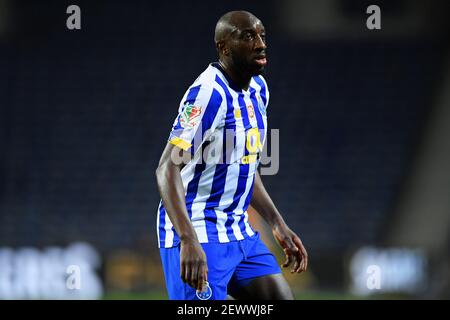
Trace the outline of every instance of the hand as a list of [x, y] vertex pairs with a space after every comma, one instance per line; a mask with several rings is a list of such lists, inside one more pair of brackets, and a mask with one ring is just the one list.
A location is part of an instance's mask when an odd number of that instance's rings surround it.
[[182, 280], [187, 283], [192, 287], [198, 290], [202, 290], [203, 285], [207, 280], [208, 266], [207, 268], [206, 256], [198, 240], [189, 240], [181, 242], [180, 259], [180, 275]]
[[272, 231], [275, 238], [283, 249], [286, 256], [286, 260], [282, 267], [285, 268], [289, 266], [295, 260], [291, 273], [300, 273], [306, 271], [308, 263], [308, 256], [307, 252], [300, 239], [294, 232], [285, 225], [278, 225], [273, 227]]

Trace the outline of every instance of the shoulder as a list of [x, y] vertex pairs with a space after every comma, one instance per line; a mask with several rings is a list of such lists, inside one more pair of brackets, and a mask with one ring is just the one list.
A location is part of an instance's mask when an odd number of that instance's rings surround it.
[[262, 92], [263, 91], [267, 91], [269, 90], [267, 82], [263, 75], [257, 75], [253, 77], [253, 79], [260, 87]]
[[267, 83], [265, 79], [262, 75], [257, 75], [252, 78], [254, 82], [256, 85], [255, 87], [258, 92], [259, 96], [261, 97], [262, 101], [266, 107], [266, 109], [269, 103], [269, 96], [270, 98], [269, 89]]
[[207, 105], [219, 108], [225, 100], [225, 98], [223, 90], [216, 80], [217, 73], [214, 67], [210, 66], [206, 70], [201, 73], [190, 87], [188, 91], [193, 89], [197, 91], [197, 95], [196, 98], [197, 102], [202, 104], [206, 106]]

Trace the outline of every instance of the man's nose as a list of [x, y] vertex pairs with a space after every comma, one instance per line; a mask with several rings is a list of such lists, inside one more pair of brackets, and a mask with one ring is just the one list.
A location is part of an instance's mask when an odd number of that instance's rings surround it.
[[257, 35], [255, 43], [255, 49], [261, 50], [265, 50], [267, 47], [265, 42], [261, 36], [259, 35]]

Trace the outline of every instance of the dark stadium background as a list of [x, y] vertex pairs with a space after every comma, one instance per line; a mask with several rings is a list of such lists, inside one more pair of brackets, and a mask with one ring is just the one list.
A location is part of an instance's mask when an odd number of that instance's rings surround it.
[[[214, 25], [220, 16], [229, 10], [246, 9], [259, 17], [266, 26], [269, 60], [266, 76], [271, 92], [269, 111], [269, 128], [280, 129], [280, 168], [277, 175], [263, 177], [266, 187], [291, 228], [300, 234], [310, 254], [310, 269], [305, 275], [287, 277], [299, 298], [448, 298], [450, 293], [450, 130], [450, 57], [448, 53], [449, 26], [445, 1], [356, 1], [352, 0], [318, 1], [22, 1], [0, 0], [0, 274], [0, 298], [56, 298], [43, 289], [41, 258], [56, 248], [60, 258], [63, 250], [78, 242], [86, 243], [101, 289], [90, 298], [166, 298], [156, 239], [156, 211], [159, 199], [154, 172], [184, 91], [216, 56], [213, 40]], [[351, 260], [356, 250], [367, 246], [381, 250], [403, 248], [419, 254], [426, 267], [414, 266], [425, 274], [421, 283], [378, 294], [358, 295], [352, 290]], [[372, 3], [381, 7], [382, 30], [368, 30], [366, 9]], [[71, 3], [81, 7], [81, 30], [68, 30], [66, 9]], [[270, 231], [264, 238], [282, 261], [281, 251], [271, 240]], [[268, 229], [255, 218], [254, 222], [263, 233]], [[24, 275], [16, 270], [26, 270], [39, 279]], [[22, 258], [27, 249], [33, 258]]]

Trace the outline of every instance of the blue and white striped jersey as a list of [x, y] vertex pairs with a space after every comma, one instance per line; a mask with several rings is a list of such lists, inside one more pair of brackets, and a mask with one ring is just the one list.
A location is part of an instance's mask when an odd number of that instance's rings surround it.
[[[189, 88], [182, 99], [169, 138], [169, 142], [189, 152], [193, 158], [180, 171], [186, 195], [187, 210], [200, 243], [227, 242], [239, 240], [252, 236], [254, 232], [248, 221], [247, 209], [251, 199], [255, 175], [260, 159], [260, 154], [266, 138], [267, 128], [266, 110], [269, 98], [267, 84], [262, 76], [254, 76], [251, 80], [249, 90], [241, 90], [234, 85], [218, 63], [211, 63]], [[177, 245], [180, 241], [161, 201], [158, 209], [157, 228], [159, 247], [169, 248]]]

